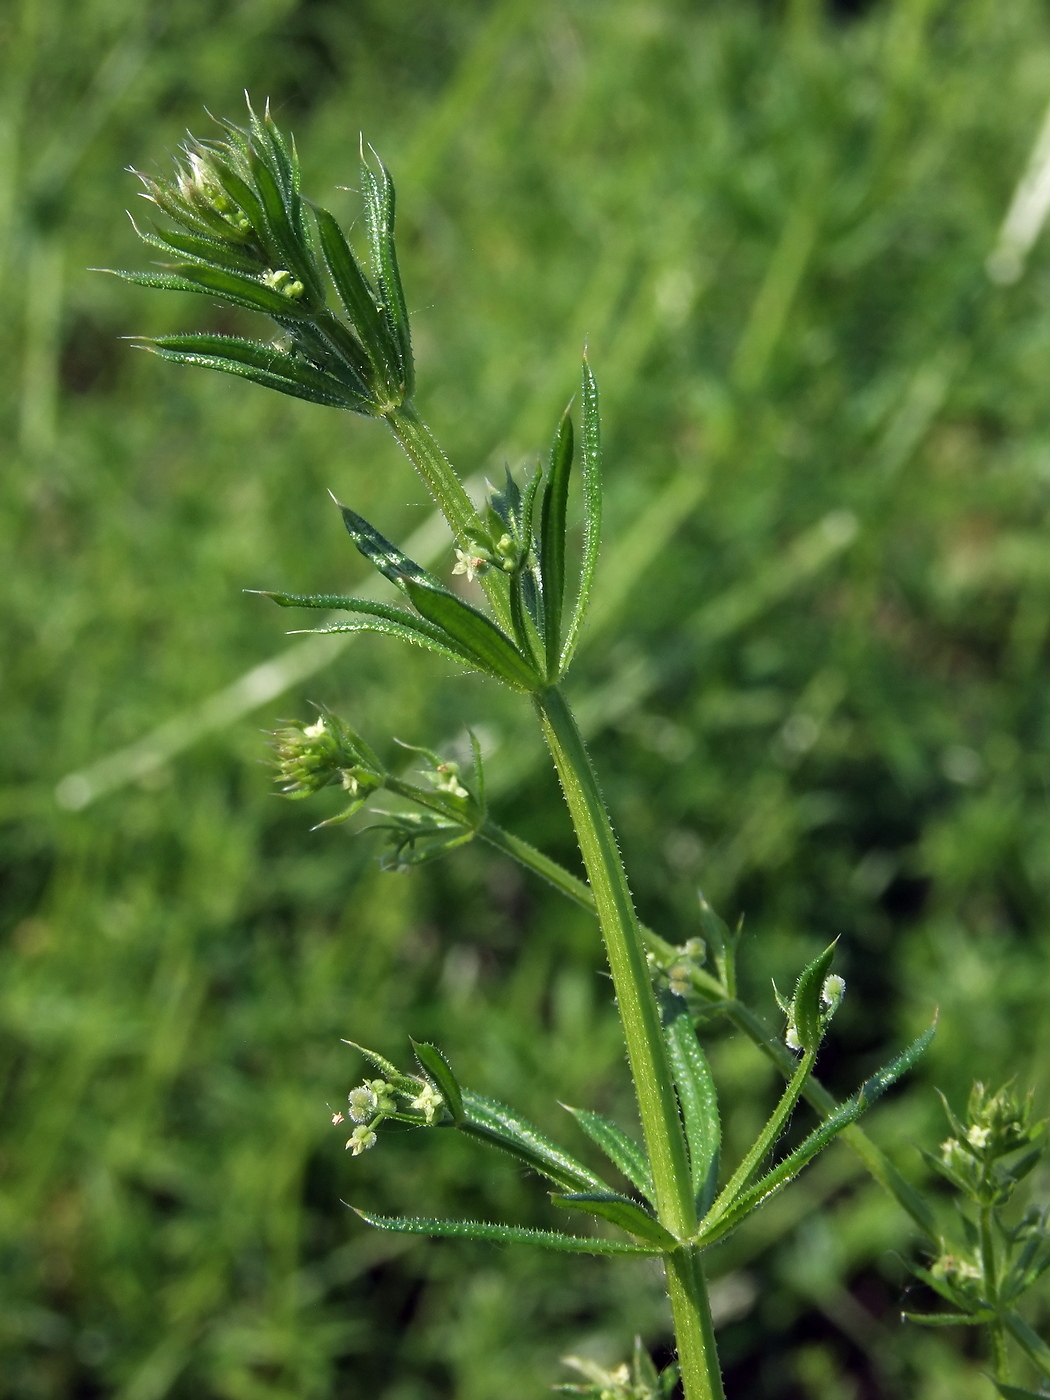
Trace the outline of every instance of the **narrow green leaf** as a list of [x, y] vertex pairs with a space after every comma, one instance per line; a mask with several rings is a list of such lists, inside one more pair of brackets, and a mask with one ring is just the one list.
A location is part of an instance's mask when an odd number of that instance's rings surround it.
[[310, 377], [300, 374], [293, 378], [275, 370], [257, 367], [240, 359], [164, 347], [160, 342], [139, 341], [138, 346], [174, 363], [192, 365], [224, 372], [285, 394], [318, 404], [367, 415], [371, 413], [371, 406], [337, 381], [330, 381], [331, 387], [320, 388]]
[[912, 1274], [934, 1292], [958, 1309], [967, 1309], [970, 1305], [970, 1301], [961, 1290], [955, 1288], [948, 1279], [942, 1278], [921, 1266], [909, 1261], [905, 1261], [907, 1267]]
[[821, 999], [823, 986], [834, 956], [835, 944], [832, 944], [804, 968], [797, 981], [793, 1004], [795, 1028], [802, 1048], [807, 1051], [814, 1051], [818, 1048], [822, 1032]]
[[610, 1189], [604, 1181], [525, 1120], [501, 1103], [467, 1090], [463, 1094], [465, 1117], [459, 1125], [461, 1129], [510, 1153], [565, 1190], [606, 1193]]
[[553, 1193], [551, 1197], [553, 1204], [565, 1209], [576, 1209], [605, 1219], [631, 1234], [652, 1244], [664, 1251], [675, 1250], [679, 1243], [669, 1231], [634, 1201], [614, 1193]]
[[[209, 149], [209, 161], [225, 193], [231, 197], [241, 209], [261, 242], [267, 246], [266, 250], [271, 257], [279, 251], [270, 235], [263, 207], [258, 198], [245, 179], [240, 176], [226, 158], [212, 145]], [[247, 167], [249, 147], [247, 142], [238, 141]]]
[[658, 1249], [623, 1241], [565, 1235], [557, 1232], [482, 1222], [375, 1216], [354, 1208], [356, 1214], [368, 1224], [383, 1230], [436, 1237], [482, 1240], [497, 1243], [516, 1243], [531, 1244], [559, 1251], [599, 1255], [627, 1254], [652, 1255], [662, 1253]]
[[961, 1313], [923, 1314], [907, 1312], [901, 1314], [902, 1319], [919, 1325], [931, 1327], [974, 1326], [984, 1325], [989, 1321], [994, 1319], [994, 1314], [989, 1312], [978, 1315]]
[[[280, 606], [351, 611], [382, 619], [399, 628], [407, 628], [418, 635], [411, 639], [422, 644], [424, 638], [437, 650], [455, 660], [472, 666], [476, 664], [470, 654], [458, 645], [443, 631], [415, 614], [398, 607], [371, 599], [334, 595], [293, 595], [264, 590], [245, 590], [251, 593], [270, 598]], [[314, 630], [319, 632], [357, 630], [353, 625], [332, 624], [328, 627]]]
[[374, 276], [382, 297], [383, 307], [394, 341], [398, 347], [405, 398], [410, 398], [414, 388], [414, 372], [409, 321], [402, 287], [395, 242], [395, 190], [389, 172], [375, 152], [371, 151], [379, 168], [379, 177], [362, 157], [366, 223]]
[[[162, 336], [140, 342], [160, 352], [167, 352], [164, 357], [239, 373], [241, 368], [231, 369], [221, 362], [233, 361], [236, 366], [252, 368], [266, 375], [281, 379], [303, 391], [302, 396], [347, 407], [364, 402], [363, 398], [344, 382], [314, 365], [275, 346], [230, 336], [204, 333], [191, 333]], [[294, 392], [290, 386], [285, 392]]]
[[693, 1190], [699, 1215], [705, 1214], [714, 1198], [717, 1182], [721, 1133], [717, 1096], [710, 1068], [696, 1034], [691, 1016], [683, 1008], [664, 1028], [675, 1085], [682, 1111], [690, 1157]]
[[1035, 1392], [999, 1382], [993, 1382], [1004, 1400], [1047, 1400], [1047, 1391]]
[[142, 241], [166, 253], [190, 258], [201, 263], [219, 266], [231, 271], [256, 276], [260, 270], [257, 258], [235, 245], [205, 236], [199, 236], [179, 230], [158, 230], [152, 233], [146, 232], [132, 220], [135, 231]]
[[342, 1042], [359, 1052], [365, 1059], [377, 1069], [387, 1081], [400, 1091], [415, 1094], [421, 1086], [420, 1081], [401, 1072], [388, 1060], [377, 1052], [344, 1038]]
[[581, 407], [581, 447], [584, 520], [583, 553], [579, 589], [572, 618], [567, 630], [559, 667], [563, 671], [569, 666], [579, 641], [597, 567], [600, 546], [602, 505], [600, 420], [597, 386], [585, 356], [583, 364]]
[[1045, 1378], [1050, 1379], [1050, 1348], [1018, 1313], [1011, 1308], [1003, 1313], [1003, 1320], [1014, 1339]]
[[464, 1119], [464, 1107], [462, 1091], [456, 1077], [443, 1053], [432, 1045], [411, 1040], [413, 1051], [422, 1070], [440, 1092], [455, 1123], [460, 1126]]
[[422, 616], [443, 630], [474, 657], [477, 664], [515, 688], [530, 692], [536, 690], [542, 681], [537, 673], [505, 634], [482, 613], [443, 588], [411, 578], [406, 578], [403, 585], [406, 593]]
[[443, 587], [438, 580], [384, 537], [366, 520], [347, 507], [337, 502], [346, 528], [356, 547], [380, 572], [404, 592], [406, 579], [417, 579], [439, 589]]
[[712, 1218], [719, 1203], [711, 1210], [711, 1228], [701, 1228], [697, 1239], [706, 1246], [726, 1234], [760, 1205], [794, 1179], [806, 1164], [845, 1127], [859, 1117], [878, 1097], [915, 1064], [928, 1047], [936, 1029], [935, 1024], [887, 1065], [867, 1080], [858, 1093], [832, 1114], [791, 1153], [716, 1218]]
[[655, 1202], [655, 1188], [652, 1178], [651, 1168], [643, 1149], [626, 1133], [610, 1120], [595, 1112], [563, 1105], [574, 1117], [582, 1129], [642, 1195], [651, 1202]]
[[264, 282], [223, 269], [201, 264], [184, 264], [179, 267], [179, 275], [205, 292], [215, 295], [229, 302], [284, 320], [294, 320], [305, 316], [306, 310], [296, 299], [285, 296]]
[[423, 620], [406, 613], [397, 621], [389, 621], [377, 616], [364, 616], [352, 617], [344, 622], [331, 623], [314, 629], [302, 629], [310, 635], [369, 632], [395, 638], [426, 648], [448, 660], [477, 669], [474, 659], [465, 655], [448, 639], [439, 640], [435, 635], [437, 629], [428, 629]]
[[377, 303], [377, 295], [362, 270], [341, 228], [329, 211], [316, 207], [314, 211], [323, 255], [345, 313], [356, 329], [362, 344], [391, 387], [400, 380], [400, 349], [392, 343], [388, 325]]
[[573, 430], [568, 408], [563, 415], [552, 446], [541, 511], [539, 552], [543, 599], [544, 640], [547, 677], [552, 682], [557, 679], [561, 642], [561, 624], [565, 585], [566, 525], [568, 491], [573, 457]]
[[420, 1069], [439, 1091], [456, 1126], [463, 1122], [463, 1093], [448, 1061], [441, 1053], [437, 1046], [432, 1046], [424, 1040], [413, 1040], [412, 1045], [413, 1054], [419, 1061]]

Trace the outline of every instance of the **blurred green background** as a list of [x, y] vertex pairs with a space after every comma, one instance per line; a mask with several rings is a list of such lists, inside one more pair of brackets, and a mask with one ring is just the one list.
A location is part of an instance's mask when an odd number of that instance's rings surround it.
[[[384, 1136], [378, 1150], [351, 1161], [327, 1117], [361, 1073], [344, 1035], [404, 1060], [408, 1034], [437, 1039], [470, 1085], [513, 1103], [587, 1155], [557, 1099], [632, 1118], [621, 1045], [593, 926], [482, 848], [405, 877], [377, 872], [375, 837], [308, 829], [326, 810], [273, 800], [260, 730], [323, 700], [393, 754], [388, 738], [453, 747], [468, 722], [486, 737], [499, 819], [575, 866], [571, 833], [525, 706], [380, 639], [359, 639], [307, 682], [207, 736], [141, 780], [75, 811], [54, 800], [61, 778], [134, 741], [289, 646], [282, 615], [242, 588], [339, 591], [364, 575], [325, 493], [329, 487], [398, 539], [428, 519], [423, 492], [381, 426], [132, 353], [122, 335], [219, 324], [205, 299], [155, 295], [85, 271], [145, 262], [123, 213], [137, 187], [123, 167], [163, 168], [187, 125], [206, 135], [205, 107], [238, 119], [246, 86], [296, 132], [308, 192], [352, 220], [358, 131], [378, 146], [398, 181], [405, 272], [419, 361], [420, 407], [465, 475], [522, 462], [545, 443], [575, 383], [585, 337], [604, 393], [609, 522], [595, 618], [569, 688], [588, 725], [644, 918], [678, 942], [694, 934], [696, 884], [727, 917], [747, 916], [747, 991], [772, 1021], [772, 989], [836, 934], [849, 991], [820, 1072], [841, 1093], [940, 1010], [940, 1032], [923, 1070], [870, 1117], [871, 1131], [915, 1181], [940, 1129], [934, 1085], [959, 1100], [973, 1077], [1016, 1077], [1048, 1101], [1050, 928], [1050, 265], [1038, 246], [1019, 281], [996, 286], [984, 267], [1050, 98], [1050, 10], [1035, 0], [903, 0], [832, 6], [813, 0], [442, 0], [11, 0], [1, 13], [0, 220], [4, 738], [0, 795], [0, 1395], [14, 1399], [520, 1400], [545, 1394], [568, 1350], [615, 1362], [636, 1330], [665, 1358], [670, 1334], [659, 1278], [647, 1267], [370, 1234], [341, 1204], [551, 1224], [544, 1191], [509, 1164], [446, 1135]], [[712, 1261], [730, 1395], [757, 1400], [974, 1400], [989, 1393], [971, 1338], [902, 1328], [908, 1223], [839, 1145]], [[752, 1049], [714, 1025], [710, 1037], [731, 1143], [752, 1131], [776, 1086]]]

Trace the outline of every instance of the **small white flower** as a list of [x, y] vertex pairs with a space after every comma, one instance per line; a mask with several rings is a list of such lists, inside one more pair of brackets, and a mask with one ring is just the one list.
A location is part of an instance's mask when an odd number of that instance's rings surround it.
[[802, 1045], [798, 1037], [797, 1030], [793, 1023], [789, 1023], [785, 1035], [785, 1043], [790, 1050], [798, 1052], [802, 1050]]
[[842, 1001], [845, 990], [845, 983], [843, 978], [835, 973], [825, 979], [822, 990], [822, 998], [824, 1005], [832, 1011], [836, 1010]]
[[986, 1148], [991, 1138], [991, 1129], [987, 1127], [983, 1127], [975, 1124], [970, 1127], [967, 1132], [967, 1140], [974, 1148], [980, 1151]]
[[456, 547], [457, 562], [451, 571], [455, 575], [465, 575], [468, 582], [473, 582], [477, 576], [486, 572], [491, 562], [487, 552], [477, 549], [466, 551]]
[[346, 1144], [346, 1148], [350, 1150], [353, 1156], [357, 1156], [375, 1146], [377, 1139], [376, 1133], [366, 1126], [362, 1125], [354, 1129]]
[[427, 1125], [432, 1125], [436, 1119], [438, 1112], [444, 1104], [443, 1096], [430, 1084], [426, 1082], [417, 1096], [410, 1101], [410, 1107], [424, 1113]]
[[326, 731], [325, 719], [321, 718], [314, 723], [304, 728], [303, 733], [304, 738], [312, 739], [323, 737]]
[[352, 1090], [348, 1096], [349, 1116], [356, 1123], [363, 1123], [372, 1117], [378, 1109], [378, 1099], [376, 1093], [370, 1086], [364, 1084]]

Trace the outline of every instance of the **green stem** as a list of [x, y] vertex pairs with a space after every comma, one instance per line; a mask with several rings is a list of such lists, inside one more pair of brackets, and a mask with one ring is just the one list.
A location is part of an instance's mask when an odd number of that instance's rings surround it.
[[[449, 524], [457, 541], [472, 540], [480, 541], [485, 536], [485, 527], [454, 469], [429, 428], [419, 416], [411, 403], [407, 402], [386, 413], [386, 420], [394, 435], [424, 482], [428, 490]], [[480, 576], [480, 581], [497, 619], [504, 630], [510, 632], [512, 623], [508, 604], [505, 577], [497, 569]]]
[[985, 1299], [996, 1311], [996, 1319], [988, 1325], [992, 1346], [992, 1357], [995, 1379], [1002, 1383], [1008, 1382], [1008, 1368], [1005, 1330], [1000, 1313], [999, 1284], [997, 1273], [992, 1223], [992, 1206], [981, 1204], [979, 1208], [979, 1238]]
[[638, 1099], [640, 1115], [652, 1165], [660, 1220], [679, 1238], [688, 1238], [696, 1228], [685, 1141], [659, 1015], [637, 919], [612, 827], [584, 743], [563, 695], [554, 687], [533, 697], [556, 766], [588, 874], [605, 943]]
[[[656, 1192], [657, 1211], [662, 1223], [680, 1240], [695, 1232], [696, 1217], [686, 1145], [670, 1066], [639, 925], [615, 837], [582, 737], [562, 693], [555, 686], [533, 697], [543, 730], [551, 751], [577, 835], [608, 956]], [[704, 1276], [691, 1251], [676, 1251], [665, 1258], [686, 1400], [721, 1400], [723, 1394]]]
[[682, 1249], [664, 1259], [683, 1388], [687, 1400], [724, 1400], [725, 1395], [717, 1355], [716, 1341], [706, 1285], [699, 1252]]

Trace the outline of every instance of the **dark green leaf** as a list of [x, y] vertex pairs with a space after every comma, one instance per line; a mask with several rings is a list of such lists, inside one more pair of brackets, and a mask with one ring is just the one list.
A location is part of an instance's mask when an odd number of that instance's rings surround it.
[[306, 361], [273, 346], [223, 335], [203, 334], [175, 334], [140, 342], [166, 358], [182, 363], [194, 364], [242, 375], [246, 369], [254, 371], [253, 378], [280, 388], [284, 392], [315, 401], [361, 411], [366, 401], [343, 382]]
[[581, 447], [584, 520], [583, 553], [579, 589], [573, 615], [567, 631], [561, 657], [561, 671], [565, 670], [571, 661], [579, 641], [597, 566], [600, 547], [602, 504], [600, 422], [597, 387], [586, 358], [583, 364], [581, 418]]
[[705, 1214], [714, 1198], [717, 1181], [721, 1132], [716, 1090], [709, 1066], [696, 1034], [691, 1016], [683, 1008], [666, 1026], [665, 1031], [674, 1081], [682, 1111], [690, 1157], [693, 1190], [699, 1214]]
[[642, 1148], [627, 1134], [614, 1123], [601, 1115], [589, 1110], [579, 1109], [564, 1105], [585, 1132], [642, 1195], [651, 1202], [655, 1202], [655, 1188], [648, 1160]]
[[993, 1382], [1004, 1400], [1047, 1400], [1047, 1392], [1035, 1392], [999, 1382]]
[[444, 1055], [432, 1045], [411, 1040], [413, 1051], [424, 1073], [440, 1092], [455, 1123], [460, 1126], [464, 1118], [464, 1106], [461, 1088]]
[[298, 301], [284, 295], [261, 281], [226, 270], [199, 264], [184, 264], [179, 267], [179, 274], [201, 291], [213, 294], [228, 302], [282, 319], [293, 320], [303, 316], [305, 311]]
[[669, 1231], [634, 1201], [614, 1193], [573, 1193], [569, 1194], [551, 1194], [553, 1204], [566, 1209], [577, 1209], [605, 1219], [637, 1237], [645, 1240], [664, 1251], [677, 1249], [679, 1243]]
[[565, 585], [566, 525], [568, 491], [573, 457], [573, 432], [571, 419], [567, 409], [562, 418], [552, 446], [542, 505], [539, 550], [543, 598], [544, 639], [547, 677], [551, 682], [557, 678], [561, 643], [561, 622]]
[[243, 249], [224, 241], [174, 230], [166, 230], [148, 234], [132, 222], [135, 231], [144, 242], [166, 253], [186, 256], [201, 263], [219, 266], [231, 271], [256, 276], [260, 270], [258, 259]]
[[368, 281], [336, 220], [326, 209], [316, 208], [314, 212], [325, 261], [345, 312], [357, 331], [363, 345], [392, 388], [401, 379], [399, 349], [391, 341], [389, 327], [377, 303], [376, 293]]
[[412, 578], [425, 582], [438, 589], [442, 587], [440, 582], [383, 536], [366, 520], [347, 507], [340, 504], [340, 509], [345, 526], [356, 547], [384, 576], [404, 591], [406, 579]]
[[518, 1243], [531, 1244], [559, 1251], [600, 1255], [624, 1254], [651, 1255], [663, 1252], [654, 1248], [622, 1241], [564, 1235], [556, 1232], [482, 1222], [375, 1216], [353, 1208], [366, 1223], [383, 1230], [434, 1237], [460, 1238], [501, 1243]]
[[422, 616], [439, 627], [471, 654], [479, 668], [487, 670], [513, 687], [529, 692], [534, 691], [540, 683], [540, 677], [505, 634], [482, 613], [443, 588], [411, 578], [406, 578], [403, 585], [406, 593]]
[[646, 1388], [655, 1396], [660, 1383], [660, 1376], [652, 1359], [640, 1336], [635, 1335], [632, 1362], [633, 1378], [636, 1386]]
[[384, 311], [394, 342], [398, 347], [405, 398], [410, 398], [414, 388], [414, 373], [409, 322], [400, 275], [394, 236], [395, 218], [395, 194], [393, 182], [387, 169], [372, 150], [379, 168], [379, 175], [362, 159], [366, 222], [374, 276], [382, 298]]
[[835, 944], [832, 944], [820, 955], [804, 968], [798, 979], [793, 1004], [794, 1022], [799, 1041], [804, 1050], [815, 1050], [819, 1044], [822, 1032], [822, 989], [834, 956]]
[[463, 1093], [465, 1116], [461, 1129], [512, 1154], [559, 1186], [570, 1191], [606, 1192], [610, 1189], [604, 1181], [530, 1124], [504, 1105], [468, 1090]]

